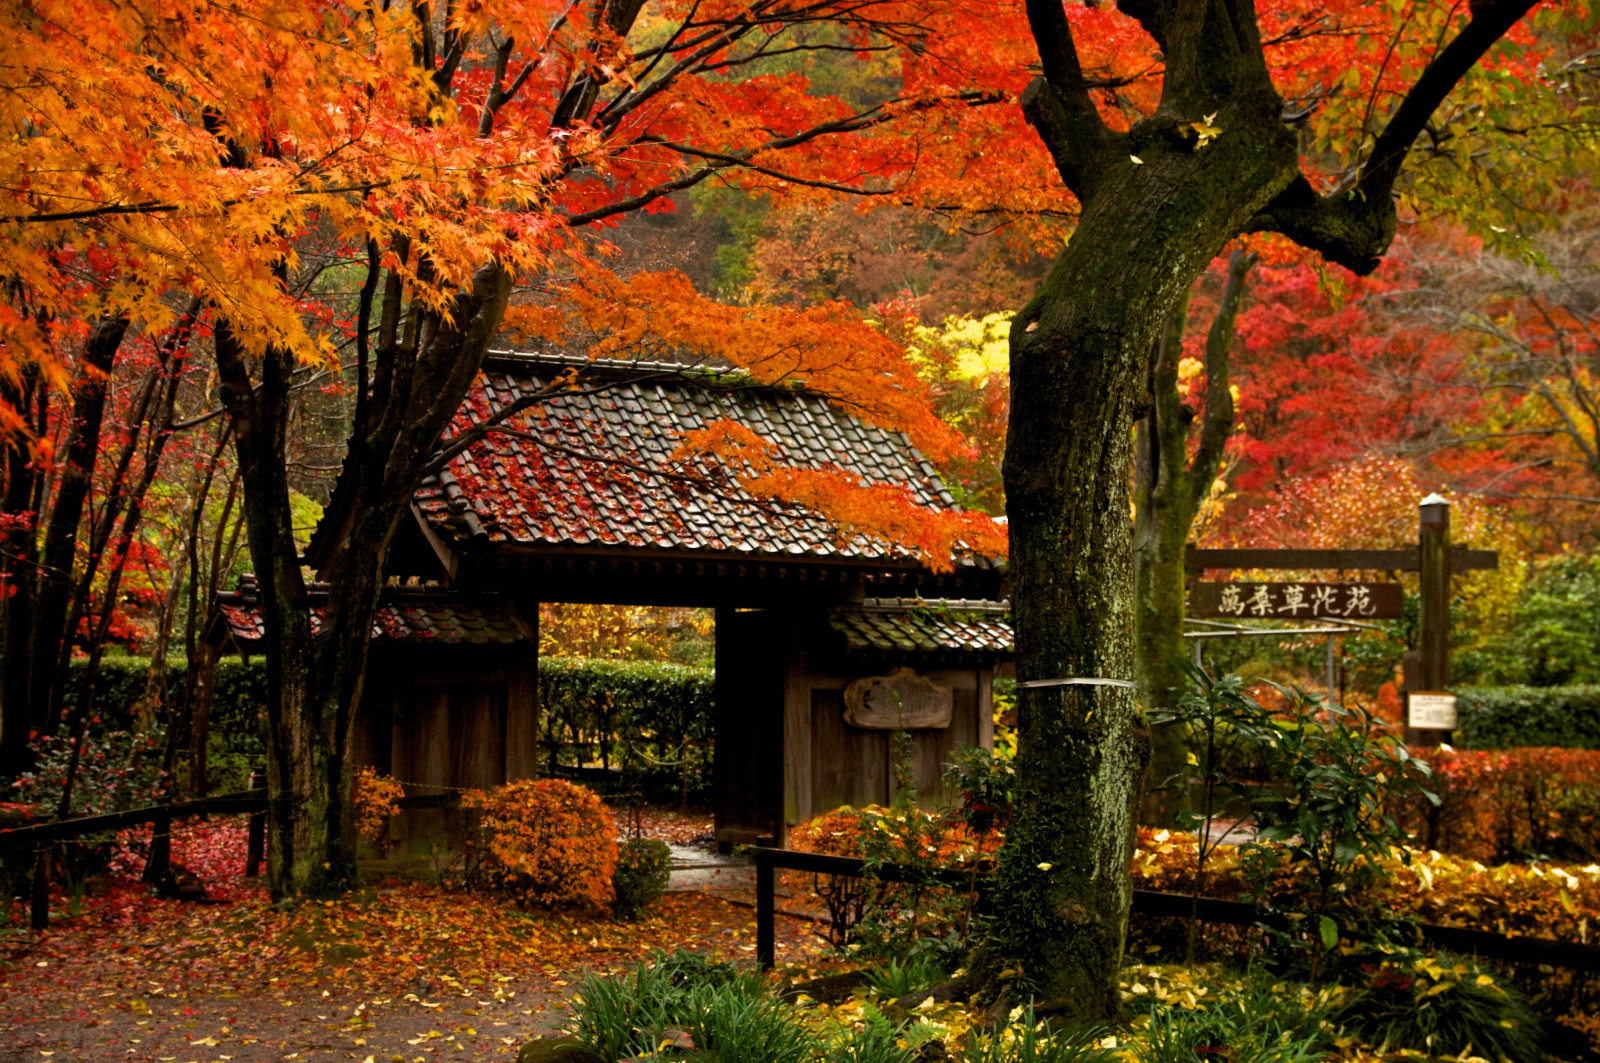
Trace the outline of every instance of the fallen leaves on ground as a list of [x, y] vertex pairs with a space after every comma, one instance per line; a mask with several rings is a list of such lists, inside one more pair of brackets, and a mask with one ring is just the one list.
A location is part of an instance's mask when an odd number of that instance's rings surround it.
[[[391, 1063], [444, 1058], [512, 1058], [523, 1042], [556, 1026], [574, 981], [587, 971], [620, 971], [653, 949], [690, 948], [753, 963], [755, 912], [700, 893], [669, 893], [643, 921], [627, 925], [599, 912], [522, 910], [494, 898], [392, 879], [340, 898], [283, 910], [272, 905], [261, 883], [208, 866], [205, 854], [228, 855], [236, 869], [244, 848], [201, 830], [175, 840], [174, 853], [191, 858], [218, 903], [200, 905], [160, 900], [124, 876], [85, 898], [81, 915], [57, 919], [48, 933], [0, 929], [0, 1063], [117, 1060], [187, 1063], [338, 1059]], [[806, 959], [819, 947], [808, 924], [779, 920], [779, 958]]]

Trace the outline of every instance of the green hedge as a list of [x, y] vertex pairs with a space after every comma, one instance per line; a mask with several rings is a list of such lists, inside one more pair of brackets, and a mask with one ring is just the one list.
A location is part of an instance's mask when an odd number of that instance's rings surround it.
[[[702, 795], [710, 783], [713, 670], [666, 663], [544, 657], [539, 661], [542, 751], [547, 772], [569, 775], [600, 764], [629, 788], [642, 788], [661, 799]], [[237, 657], [223, 658], [217, 666], [211, 719], [212, 761], [243, 773], [264, 757], [265, 664], [259, 655], [246, 664]], [[95, 698], [100, 726], [107, 730], [127, 730], [148, 678], [148, 658], [116, 657], [103, 660]], [[87, 661], [74, 660], [66, 698], [69, 710], [82, 694]], [[168, 659], [168, 690], [181, 690], [188, 668], [183, 658]]]
[[713, 721], [713, 670], [676, 664], [572, 658], [540, 658], [539, 685], [542, 713], [541, 744], [550, 774], [574, 773], [597, 764], [620, 775], [623, 786], [644, 791], [652, 800], [703, 798], [711, 782], [711, 744]]
[[1474, 749], [1500, 749], [1536, 746], [1550, 746], [1583, 749], [1600, 749], [1600, 684], [1557, 687], [1506, 686], [1458, 689], [1458, 726], [1455, 736], [1457, 746]]
[[[255, 657], [247, 664], [236, 656], [220, 659], [215, 672], [211, 731], [262, 750], [266, 698], [266, 673], [263, 659]], [[150, 664], [148, 657], [108, 657], [101, 662], [96, 695], [96, 713], [106, 730], [127, 729], [133, 722], [136, 705], [145, 692]], [[75, 659], [70, 663], [68, 688], [63, 697], [69, 713], [82, 696], [87, 676], [87, 659]], [[168, 692], [180, 692], [187, 678], [187, 662], [181, 657], [168, 658]]]

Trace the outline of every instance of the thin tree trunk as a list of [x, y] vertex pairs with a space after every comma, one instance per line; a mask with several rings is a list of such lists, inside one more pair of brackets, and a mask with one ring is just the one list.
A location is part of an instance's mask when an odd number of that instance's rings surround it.
[[58, 679], [63, 675], [61, 650], [72, 634], [68, 620], [78, 548], [78, 534], [98, 455], [111, 367], [128, 326], [126, 318], [116, 317], [98, 321], [86, 342], [72, 386], [73, 403], [66, 455], [43, 543], [29, 657], [28, 698], [34, 727], [53, 726], [60, 695]]
[[[1256, 257], [1235, 249], [1216, 313], [1208, 332], [1205, 356], [1206, 390], [1204, 413], [1198, 416], [1179, 394], [1179, 369], [1188, 315], [1188, 298], [1179, 299], [1153, 347], [1148, 378], [1150, 411], [1140, 420], [1135, 462], [1135, 619], [1140, 689], [1146, 708], [1174, 709], [1185, 688], [1183, 623], [1187, 577], [1185, 554], [1195, 520], [1220, 470], [1235, 418], [1230, 390], [1230, 351], [1246, 276]], [[1188, 806], [1189, 743], [1181, 727], [1170, 725], [1153, 729], [1151, 762], [1147, 772], [1142, 815], [1145, 821], [1171, 827], [1174, 815]], [[1188, 446], [1198, 419], [1199, 439], [1192, 458]]]
[[[4, 527], [0, 527], [0, 609], [4, 609], [0, 638], [0, 779], [11, 779], [30, 767], [29, 736], [32, 726], [29, 698], [30, 679], [28, 666], [34, 620], [34, 593], [37, 580], [37, 526], [36, 489], [39, 476], [25, 444], [13, 441], [5, 449], [6, 485], [0, 509]], [[25, 413], [34, 407], [36, 395], [41, 395], [37, 367], [26, 367], [16, 380], [0, 379], [0, 401]]]

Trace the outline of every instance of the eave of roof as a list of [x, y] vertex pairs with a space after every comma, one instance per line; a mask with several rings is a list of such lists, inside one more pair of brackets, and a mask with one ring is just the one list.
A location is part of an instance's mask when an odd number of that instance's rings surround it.
[[1009, 659], [1015, 652], [1008, 603], [960, 599], [880, 598], [833, 608], [828, 619], [831, 628], [843, 636], [847, 652], [862, 653], [949, 655], [976, 655], [996, 659]]

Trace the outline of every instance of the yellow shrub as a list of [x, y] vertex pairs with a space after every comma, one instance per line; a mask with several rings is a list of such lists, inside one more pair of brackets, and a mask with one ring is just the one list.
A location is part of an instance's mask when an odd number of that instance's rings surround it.
[[473, 836], [470, 881], [510, 896], [521, 906], [608, 906], [614, 898], [613, 881], [618, 855], [614, 817], [593, 792], [563, 780], [516, 780], [489, 792], [470, 793], [463, 798], [463, 806], [479, 813]]

